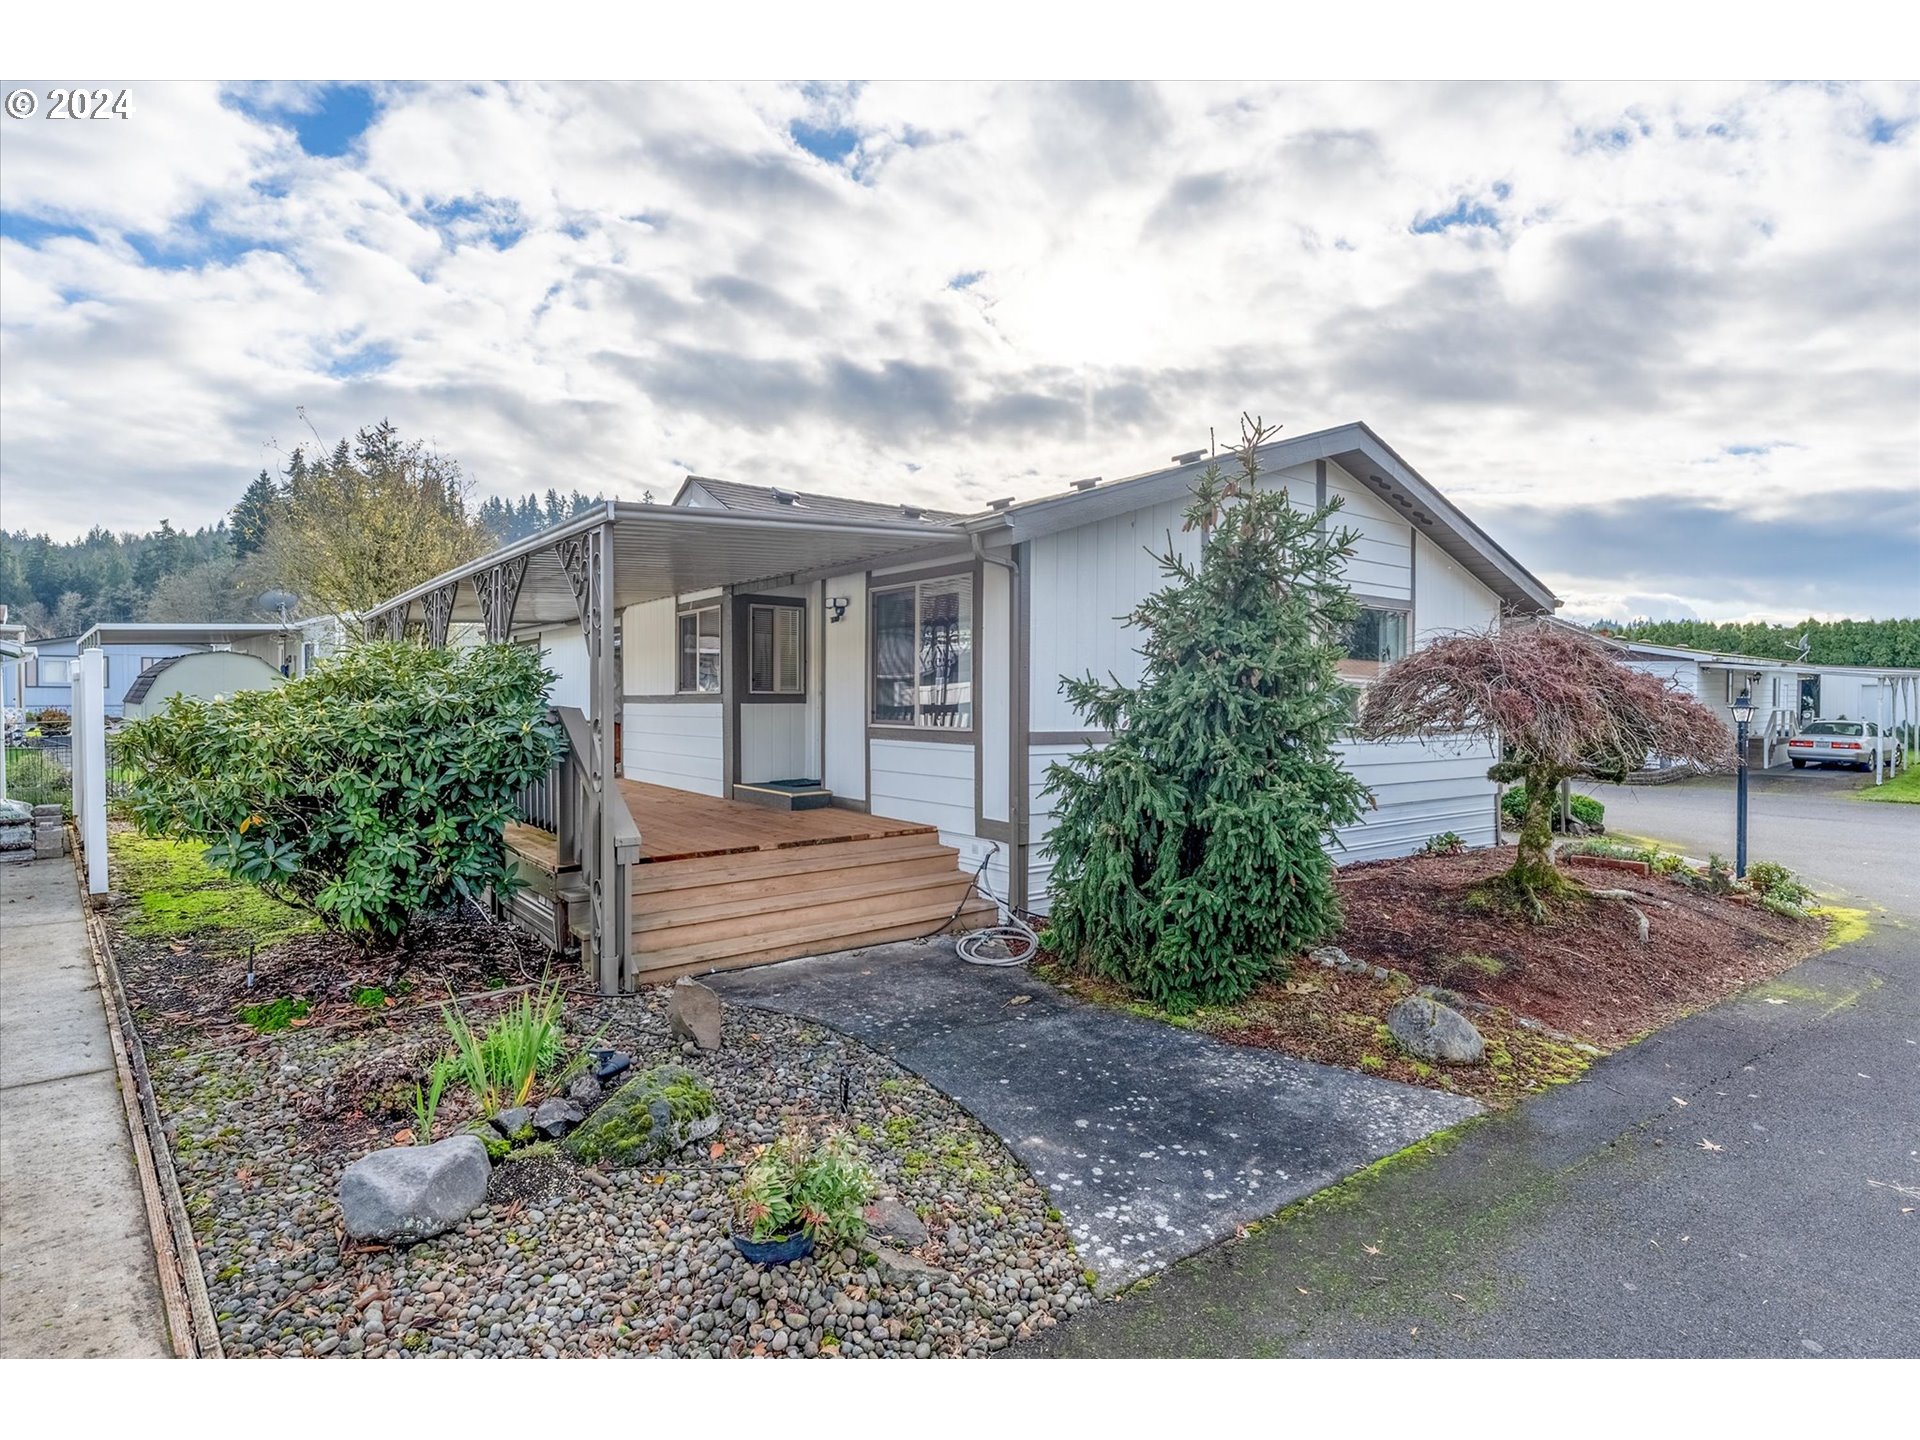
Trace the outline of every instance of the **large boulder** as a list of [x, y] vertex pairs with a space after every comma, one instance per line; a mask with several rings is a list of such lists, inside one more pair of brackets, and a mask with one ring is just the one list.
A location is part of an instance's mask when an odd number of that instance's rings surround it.
[[485, 1145], [473, 1134], [460, 1134], [430, 1145], [399, 1147], [375, 1152], [350, 1165], [340, 1180], [338, 1197], [347, 1233], [355, 1239], [391, 1243], [408, 1243], [437, 1235], [457, 1224], [485, 1200], [491, 1169]]
[[721, 1046], [722, 1024], [721, 1003], [715, 991], [693, 980], [683, 977], [675, 983], [670, 992], [669, 1015], [670, 1032], [675, 1038], [692, 1041], [703, 1051], [717, 1051]]
[[609, 1162], [626, 1167], [660, 1160], [692, 1142], [714, 1134], [721, 1120], [711, 1093], [695, 1074], [680, 1066], [666, 1065], [641, 1071], [607, 1098], [564, 1142], [568, 1152], [583, 1163]]
[[1484, 1057], [1484, 1041], [1477, 1029], [1466, 1017], [1429, 994], [1416, 993], [1397, 1003], [1385, 1018], [1388, 1029], [1403, 1049], [1417, 1058], [1451, 1064], [1478, 1064]]

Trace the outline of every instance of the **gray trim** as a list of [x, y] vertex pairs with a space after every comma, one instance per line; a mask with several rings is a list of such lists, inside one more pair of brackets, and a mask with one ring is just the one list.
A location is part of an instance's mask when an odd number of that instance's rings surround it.
[[1027, 910], [1030, 897], [1029, 853], [1030, 845], [1029, 785], [1031, 732], [1030, 630], [1032, 599], [1030, 543], [1022, 542], [1012, 547], [1016, 569], [1011, 597], [1012, 662], [1010, 668], [1012, 683], [1009, 768], [1009, 906], [1015, 910]]
[[[802, 663], [802, 689], [796, 693], [764, 693], [752, 691], [750, 687], [750, 612], [755, 606], [797, 608], [804, 614], [808, 608], [806, 598], [753, 594], [735, 594], [732, 599], [733, 615], [740, 642], [733, 660], [733, 682], [738, 704], [805, 704], [810, 696], [805, 682], [807, 653], [803, 648]], [[802, 639], [803, 647], [807, 644], [803, 622]]]
[[869, 724], [867, 728], [867, 741], [889, 740], [911, 743], [931, 743], [961, 745], [973, 745], [975, 740], [974, 732], [970, 729]]
[[984, 733], [988, 712], [988, 692], [985, 659], [987, 653], [984, 599], [984, 563], [976, 558], [973, 577], [973, 655], [972, 659], [973, 719], [973, 787], [974, 835], [979, 836], [985, 820], [983, 802], [983, 757]]
[[723, 703], [722, 693], [713, 692], [689, 692], [664, 694], [624, 694], [620, 697], [623, 704], [700, 704], [719, 705]]
[[1033, 746], [1051, 745], [1104, 744], [1112, 740], [1112, 732], [1104, 730], [1080, 730], [1076, 731], [1054, 731], [1033, 733], [1029, 737], [1029, 744]]
[[[930, 565], [897, 574], [880, 574], [870, 569], [867, 572], [870, 595], [873, 591], [890, 589], [931, 580], [958, 577], [978, 569], [978, 560], [970, 553], [961, 553], [951, 563]], [[956, 536], [957, 542], [963, 538]]]
[[867, 731], [873, 709], [872, 638], [871, 576], [864, 573], [860, 577], [861, 590], [859, 598], [863, 620], [863, 636], [861, 658], [863, 681], [862, 715], [863, 809], [870, 807], [872, 799], [872, 769], [871, 738]]
[[721, 588], [721, 640], [722, 766], [721, 783], [723, 796], [730, 794], [732, 785], [738, 781], [738, 713], [730, 660], [734, 639], [732, 632], [733, 593], [731, 586]]
[[[725, 664], [725, 635], [724, 596], [714, 595], [698, 600], [681, 602], [676, 598], [673, 619], [670, 664], [674, 671], [676, 694], [684, 698], [718, 700], [725, 690], [725, 679], [723, 674], [721, 692], [713, 692], [694, 690], [678, 691], [680, 650], [679, 633], [681, 619], [689, 615], [697, 615], [707, 609], [721, 611], [721, 662], [723, 671]], [[697, 653], [696, 649], [696, 680], [698, 675]], [[696, 620], [696, 648], [698, 642], [697, 625]]]
[[980, 838], [1011, 846], [1012, 835], [1010, 822], [977, 817], [975, 835]]
[[1387, 610], [1397, 610], [1411, 612], [1415, 605], [1411, 598], [1388, 597], [1360, 591], [1349, 591], [1351, 598], [1357, 603], [1368, 608]]
[[[1327, 461], [1323, 458], [1315, 460], [1315, 510], [1322, 510], [1326, 506], [1328, 497], [1328, 484]], [[1324, 532], [1326, 525], [1324, 517], [1318, 527]]]

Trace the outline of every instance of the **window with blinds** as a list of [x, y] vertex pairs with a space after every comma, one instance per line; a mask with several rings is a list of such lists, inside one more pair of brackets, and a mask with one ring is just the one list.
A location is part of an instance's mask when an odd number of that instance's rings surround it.
[[804, 608], [799, 606], [753, 605], [749, 611], [749, 693], [765, 695], [798, 695], [804, 693]]
[[680, 694], [719, 694], [721, 690], [721, 672], [720, 609], [715, 605], [681, 612], [677, 618], [678, 645], [676, 688]]
[[872, 603], [874, 688], [872, 717], [874, 724], [951, 729], [972, 728], [973, 579], [969, 574], [874, 592]]

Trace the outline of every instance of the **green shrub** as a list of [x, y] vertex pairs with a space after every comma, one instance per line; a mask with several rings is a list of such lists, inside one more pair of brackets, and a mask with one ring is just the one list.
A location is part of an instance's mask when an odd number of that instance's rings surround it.
[[802, 1133], [791, 1133], [773, 1144], [747, 1169], [735, 1192], [739, 1222], [752, 1240], [764, 1241], [802, 1229], [821, 1247], [836, 1248], [861, 1239], [866, 1231], [864, 1211], [874, 1192], [875, 1179], [842, 1136], [833, 1136], [814, 1146]]
[[487, 887], [510, 889], [501, 834], [516, 789], [546, 773], [556, 755], [557, 733], [545, 720], [547, 673], [531, 648], [493, 645], [459, 650], [384, 642], [355, 645], [299, 681], [216, 700], [176, 695], [159, 715], [130, 723], [120, 734], [121, 755], [130, 772], [128, 807], [143, 831], [206, 843], [208, 864], [317, 913], [326, 923], [351, 933], [396, 938], [415, 916]]
[[1422, 846], [1420, 853], [1427, 856], [1452, 856], [1462, 854], [1466, 847], [1465, 841], [1455, 832], [1447, 831], [1429, 837]]
[[1795, 918], [1804, 917], [1808, 903], [1814, 898], [1813, 893], [1790, 869], [1776, 862], [1758, 861], [1750, 866], [1745, 877], [1747, 885], [1758, 895], [1768, 910]]
[[[1573, 819], [1590, 828], [1599, 829], [1604, 824], [1605, 806], [1589, 795], [1575, 793], [1570, 798], [1569, 810]], [[1505, 790], [1501, 797], [1501, 808], [1505, 821], [1513, 827], [1518, 827], [1525, 813], [1527, 801], [1526, 786], [1514, 785]], [[1557, 803], [1552, 808], [1552, 825], [1557, 831], [1560, 827], [1560, 809]]]

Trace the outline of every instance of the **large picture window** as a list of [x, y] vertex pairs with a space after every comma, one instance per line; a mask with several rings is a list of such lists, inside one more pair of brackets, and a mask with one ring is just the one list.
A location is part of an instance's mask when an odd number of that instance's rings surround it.
[[755, 604], [749, 610], [749, 693], [759, 695], [799, 695], [804, 693], [803, 608], [799, 606]]
[[1406, 654], [1408, 649], [1409, 611], [1400, 608], [1365, 607], [1348, 628], [1344, 642], [1345, 658], [1337, 666], [1341, 676], [1348, 679], [1369, 679]]
[[872, 604], [873, 720], [874, 724], [947, 729], [972, 729], [973, 717], [973, 582], [970, 574], [875, 591]]
[[720, 694], [721, 688], [720, 607], [713, 605], [680, 612], [677, 618], [677, 692], [684, 694]]

